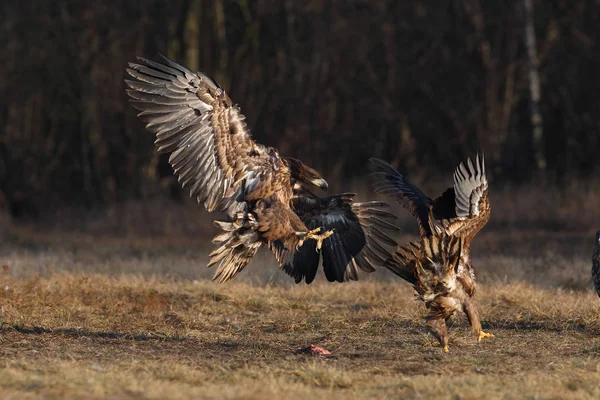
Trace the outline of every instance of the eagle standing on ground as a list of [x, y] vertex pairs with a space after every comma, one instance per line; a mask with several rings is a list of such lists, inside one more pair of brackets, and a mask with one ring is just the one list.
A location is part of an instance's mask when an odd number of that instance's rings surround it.
[[596, 234], [592, 259], [592, 276], [594, 283], [595, 289], [600, 297], [600, 230], [598, 230]]
[[376, 179], [374, 186], [375, 192], [394, 197], [417, 218], [421, 240], [398, 248], [392, 256], [385, 261], [384, 266], [394, 273], [412, 284], [419, 295], [419, 299], [425, 302], [429, 312], [426, 317], [428, 329], [435, 335], [446, 352], [448, 351], [448, 340], [446, 320], [456, 312], [462, 310], [466, 314], [472, 329], [479, 341], [492, 335], [483, 331], [475, 305], [471, 301], [476, 289], [475, 277], [470, 255], [470, 244], [474, 236], [488, 222], [490, 215], [490, 207], [484, 158], [478, 155], [474, 164], [468, 158], [466, 166], [462, 163], [456, 169], [454, 175], [454, 186], [448, 189], [437, 199], [432, 200], [389, 164], [382, 160], [371, 159], [374, 163], [383, 168], [384, 172], [373, 173]]
[[240, 110], [214, 80], [201, 73], [194, 73], [163, 56], [162, 63], [140, 58], [138, 63], [130, 63], [127, 72], [136, 80], [126, 80], [132, 105], [141, 112], [137, 116], [147, 123], [146, 128], [157, 136], [156, 144], [160, 153], [170, 153], [169, 162], [183, 187], [210, 212], [222, 211], [227, 213], [227, 221], [214, 222], [223, 231], [212, 240], [217, 247], [211, 254], [210, 266], [219, 264], [213, 279], [224, 283], [240, 272], [263, 244], [268, 245], [285, 271], [299, 282], [304, 279], [308, 284], [314, 279], [322, 253], [324, 273], [329, 281], [356, 280], [358, 269], [370, 272], [389, 255], [381, 243], [392, 245], [396, 244], [385, 232], [399, 229], [388, 221], [397, 217], [381, 209], [388, 205], [381, 202], [353, 203], [354, 193], [321, 198], [309, 191], [307, 187], [315, 186], [326, 191], [328, 184], [316, 171], [294, 158], [281, 157], [276, 149], [258, 144], [252, 138]]

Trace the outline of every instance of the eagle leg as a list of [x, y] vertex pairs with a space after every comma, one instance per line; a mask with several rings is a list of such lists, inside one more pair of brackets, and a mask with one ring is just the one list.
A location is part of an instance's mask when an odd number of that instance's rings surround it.
[[463, 303], [463, 310], [467, 316], [473, 332], [477, 335], [477, 341], [480, 342], [485, 338], [493, 338], [495, 335], [483, 331], [479, 318], [479, 315], [477, 310], [473, 303], [468, 299]]
[[298, 243], [296, 246], [296, 250], [297, 250], [301, 247], [307, 239], [313, 238], [314, 235], [320, 232], [321, 228], [319, 226], [318, 228], [311, 230], [307, 232], [296, 232], [296, 237], [300, 238], [299, 239]]
[[427, 317], [427, 327], [432, 334], [437, 338], [439, 342], [443, 347], [443, 352], [449, 352], [448, 343], [448, 338], [446, 322], [445, 318], [431, 318]]

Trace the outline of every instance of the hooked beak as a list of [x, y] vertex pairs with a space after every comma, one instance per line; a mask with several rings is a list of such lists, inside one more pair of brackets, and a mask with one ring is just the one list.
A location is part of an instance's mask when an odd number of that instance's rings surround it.
[[316, 179], [311, 182], [314, 185], [318, 187], [324, 191], [327, 191], [328, 187], [328, 184], [324, 179], [320, 178], [321, 179]]

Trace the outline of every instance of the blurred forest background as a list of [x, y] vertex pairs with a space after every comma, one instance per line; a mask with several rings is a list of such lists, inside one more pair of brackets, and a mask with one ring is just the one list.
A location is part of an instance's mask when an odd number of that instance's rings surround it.
[[213, 75], [241, 107], [256, 140], [278, 148], [282, 154], [298, 157], [322, 172], [336, 190], [347, 190], [369, 174], [368, 157], [377, 156], [391, 161], [402, 171], [418, 172], [419, 181], [442, 178], [449, 185], [451, 171], [459, 161], [483, 148], [495, 187], [524, 187], [519, 193], [527, 197], [532, 182], [544, 193], [566, 193], [575, 181], [588, 194], [600, 169], [600, 80], [596, 75], [600, 61], [600, 4], [599, 0], [511, 1], [456, 0], [438, 3], [420, 1], [314, 0], [310, 1], [268, 0], [74, 1], [4, 1], [0, 4], [0, 41], [4, 47], [0, 70], [0, 204], [14, 219], [41, 218], [62, 209], [101, 210], [130, 201], [186, 197], [173, 177], [166, 158], [156, 154], [152, 135], [145, 130], [125, 95], [125, 67], [138, 56], [155, 59], [160, 52], [190, 68]]

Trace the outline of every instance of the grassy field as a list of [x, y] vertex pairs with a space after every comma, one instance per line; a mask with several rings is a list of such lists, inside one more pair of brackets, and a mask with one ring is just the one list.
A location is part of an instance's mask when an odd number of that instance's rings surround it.
[[[298, 398], [519, 399], [600, 398], [600, 301], [593, 291], [590, 276], [593, 221], [584, 226], [566, 217], [553, 228], [535, 229], [539, 222], [516, 218], [492, 221], [473, 243], [473, 258], [480, 284], [476, 298], [485, 330], [493, 333], [496, 338], [477, 344], [463, 315], [454, 318], [450, 327], [450, 353], [445, 354], [424, 328], [425, 305], [414, 300], [412, 288], [386, 271], [377, 271], [358, 282], [328, 285], [321, 274], [313, 285], [296, 285], [276, 267], [271, 255], [264, 251], [232, 282], [220, 286], [208, 280], [214, 271], [205, 268], [208, 232], [198, 232], [174, 218], [169, 225], [159, 221], [155, 230], [163, 235], [147, 234], [120, 229], [118, 235], [65, 231], [42, 231], [14, 224], [4, 231], [0, 249], [0, 399], [52, 398], [173, 399], [204, 398]], [[296, 354], [298, 348], [312, 344], [321, 346], [333, 353], [326, 357]], [[397, 238], [402, 242], [414, 238], [413, 220], [399, 220], [402, 226], [411, 226]], [[494, 199], [507, 216], [513, 196]], [[114, 223], [128, 225], [117, 215]]]
[[[483, 285], [478, 299], [485, 328], [496, 335], [495, 339], [477, 344], [463, 318], [456, 318], [451, 328], [450, 354], [444, 354], [436, 342], [425, 333], [421, 319], [425, 308], [413, 300], [411, 290], [396, 282], [361, 282], [352, 284], [281, 287], [239, 282], [218, 286], [207, 281], [187, 282], [125, 276], [116, 279], [100, 275], [64, 274], [47, 278], [13, 279], [5, 275], [0, 293], [2, 326], [0, 340], [0, 395], [3, 399], [36, 397], [57, 398], [377, 398], [598, 398], [600, 394], [600, 308], [595, 294], [552, 289], [544, 290], [523, 284]], [[296, 348], [315, 343], [333, 352], [326, 358], [295, 354]]]

